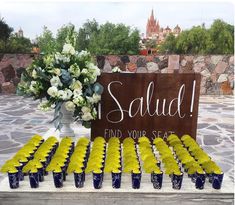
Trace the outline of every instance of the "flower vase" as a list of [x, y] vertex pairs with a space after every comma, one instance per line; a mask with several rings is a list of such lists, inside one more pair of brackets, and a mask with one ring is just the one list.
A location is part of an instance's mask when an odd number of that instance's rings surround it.
[[61, 121], [62, 127], [60, 131], [60, 137], [75, 137], [75, 135], [74, 131], [70, 126], [70, 125], [73, 121], [73, 112], [69, 111], [65, 108], [65, 104], [64, 102], [61, 106], [61, 112], [63, 116], [62, 115], [62, 119]]

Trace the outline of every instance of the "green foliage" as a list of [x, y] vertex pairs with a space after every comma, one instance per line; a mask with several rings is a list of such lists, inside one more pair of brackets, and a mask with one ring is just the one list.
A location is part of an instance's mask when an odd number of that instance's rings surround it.
[[13, 28], [12, 28], [2, 19], [0, 19], [0, 52], [4, 52], [6, 50], [8, 41], [12, 32], [13, 32]]
[[160, 49], [160, 53], [165, 53], [188, 54], [199, 54], [203, 55], [208, 54], [234, 54], [234, 27], [220, 20], [215, 20], [211, 27], [212, 28], [207, 29], [202, 26], [196, 26], [189, 30], [184, 31], [177, 37], [172, 36], [174, 35], [169, 35], [161, 46]]
[[211, 51], [212, 54], [229, 54], [234, 53], [234, 28], [233, 26], [226, 23], [221, 20], [215, 20], [213, 24], [209, 30], [210, 36], [213, 43], [213, 44], [210, 51]]
[[87, 22], [83, 24], [83, 25], [79, 30], [77, 38], [77, 43], [76, 48], [78, 51], [85, 50], [87, 49], [90, 42], [90, 40], [95, 34], [96, 36], [99, 30], [99, 26], [95, 19], [91, 20], [93, 21], [87, 20]]
[[7, 52], [16, 53], [28, 53], [32, 51], [32, 45], [30, 39], [23, 37], [17, 37], [16, 35], [12, 35], [9, 39], [9, 46], [7, 50], [9, 51]]
[[52, 32], [45, 26], [44, 25], [43, 32], [40, 36], [39, 35], [36, 39], [38, 45], [42, 53], [49, 54], [49, 53], [53, 53], [56, 49], [56, 41], [54, 37], [53, 36]]
[[[64, 43], [65, 45], [66, 39], [67, 37], [73, 35], [76, 37], [77, 36], [77, 32], [75, 30], [75, 26], [73, 24], [69, 23], [70, 24], [64, 25], [59, 29], [57, 30], [56, 41], [56, 49], [57, 51], [61, 51], [63, 47]], [[77, 42], [71, 42], [73, 44]], [[70, 33], [72, 30], [73, 34]]]
[[168, 34], [170, 35], [166, 37], [166, 41], [160, 46], [159, 47], [159, 53], [164, 53], [168, 54], [171, 53], [175, 53], [176, 51], [176, 39], [174, 35], [172, 34]]
[[196, 26], [198, 27], [193, 27], [190, 31], [186, 31], [181, 34], [177, 39], [176, 46], [176, 52], [180, 53], [197, 54], [206, 54], [209, 52], [212, 45], [212, 44], [209, 33], [206, 29], [200, 26]]
[[24, 37], [20, 37], [15, 34], [12, 34], [13, 30], [3, 19], [0, 19], [0, 52], [2, 52], [7, 53], [5, 52], [12, 53], [26, 53], [31, 52], [32, 48], [32, 45], [30, 39]]
[[105, 55], [110, 54], [114, 54], [118, 55], [123, 54], [138, 54], [139, 50], [139, 41], [140, 39], [138, 30], [131, 30], [130, 27], [126, 26], [123, 24], [113, 24], [108, 22], [100, 26], [99, 30], [97, 32], [93, 32], [90, 37], [90, 41], [88, 46], [88, 50], [93, 54]]
[[88, 50], [92, 55], [100, 54], [98, 55], [107, 54], [138, 54], [139, 50], [139, 42], [140, 38], [139, 35], [139, 31], [135, 29], [133, 30], [129, 27], [122, 24], [117, 24], [107, 23], [100, 25], [93, 19], [92, 21], [88, 21], [80, 28], [78, 32], [75, 30], [75, 26], [71, 23], [66, 25], [59, 29], [57, 33], [56, 38], [53, 38], [52, 32], [45, 28], [43, 34], [37, 38], [38, 44], [40, 48], [43, 53], [50, 53], [55, 50], [60, 51], [66, 41], [66, 38], [71, 30], [73, 33], [73, 37], [77, 38], [75, 43], [75, 39], [73, 43], [72, 43], [78, 51], [84, 50]]

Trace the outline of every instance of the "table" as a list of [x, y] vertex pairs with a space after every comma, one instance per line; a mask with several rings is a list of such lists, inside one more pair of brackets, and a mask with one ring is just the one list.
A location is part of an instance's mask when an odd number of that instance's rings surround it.
[[[194, 205], [198, 204], [215, 205], [220, 205], [233, 204], [234, 200], [234, 184], [225, 174], [223, 184], [221, 190], [216, 190], [212, 188], [210, 183], [207, 181], [203, 190], [197, 190], [189, 178], [184, 177], [181, 190], [172, 190], [170, 178], [164, 174], [162, 189], [158, 190], [154, 189], [150, 180], [150, 174], [142, 174], [141, 188], [136, 190], [131, 188], [131, 178], [130, 174], [123, 174], [121, 188], [119, 189], [113, 189], [111, 183], [111, 176], [105, 173], [102, 189], [98, 190], [93, 188], [92, 179], [92, 175], [86, 175], [85, 187], [79, 189], [74, 186], [73, 175], [68, 175], [63, 188], [57, 190], [54, 186], [51, 174], [45, 176], [45, 181], [40, 183], [39, 188], [35, 189], [30, 189], [28, 178], [21, 182], [20, 183], [20, 188], [14, 190], [9, 188], [7, 175], [0, 183], [0, 205], [49, 205], [66, 205], [89, 205], [93, 204], [96, 205], [100, 204], [105, 205], [109, 205], [113, 204], [118, 205], [128, 205], [133, 204], [140, 205], [145, 204], [154, 205], [159, 204], [164, 205], [181, 204]], [[90, 130], [78, 126], [74, 127], [76, 139], [83, 136], [89, 137]], [[59, 131], [55, 132], [54, 128], [52, 128], [43, 136], [46, 138], [52, 135], [59, 136]]]

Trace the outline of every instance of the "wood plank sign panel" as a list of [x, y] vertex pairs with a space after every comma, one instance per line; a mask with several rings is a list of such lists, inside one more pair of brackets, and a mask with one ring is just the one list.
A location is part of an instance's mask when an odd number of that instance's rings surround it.
[[119, 137], [122, 140], [127, 137], [131, 137], [136, 140], [142, 136], [146, 136], [152, 140], [157, 137], [167, 138], [171, 133], [175, 133], [180, 137], [185, 134], [189, 134], [194, 138], [196, 138], [200, 85], [201, 75], [196, 73], [180, 74], [176, 73], [172, 74], [161, 74], [139, 73], [134, 74], [124, 73], [103, 73], [97, 81], [104, 86], [104, 91], [101, 98], [101, 102], [98, 108], [98, 118], [92, 122], [91, 131], [91, 140], [98, 136], [103, 136], [107, 140], [113, 136]]

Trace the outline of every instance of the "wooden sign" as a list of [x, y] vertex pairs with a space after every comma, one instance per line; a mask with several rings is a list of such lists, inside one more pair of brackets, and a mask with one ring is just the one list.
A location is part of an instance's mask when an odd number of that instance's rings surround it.
[[177, 73], [171, 74], [161, 74], [139, 73], [134, 74], [124, 73], [103, 73], [98, 80], [104, 87], [104, 91], [101, 99], [101, 103], [98, 109], [98, 119], [92, 122], [91, 133], [91, 140], [98, 136], [103, 136], [107, 140], [113, 136], [119, 137], [122, 140], [127, 137], [131, 137], [136, 140], [142, 136], [146, 136], [152, 140], [157, 137], [167, 138], [171, 133], [175, 133], [180, 137], [185, 134], [189, 134], [194, 138], [196, 138], [200, 85], [201, 75], [195, 73], [181, 74]]

